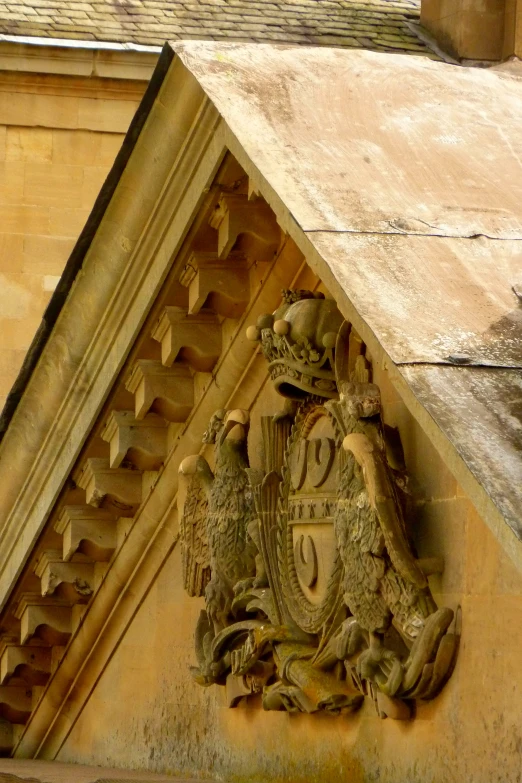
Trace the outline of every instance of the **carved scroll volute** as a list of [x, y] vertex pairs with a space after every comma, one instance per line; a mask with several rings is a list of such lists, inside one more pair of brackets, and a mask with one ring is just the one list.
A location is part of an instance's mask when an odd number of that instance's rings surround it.
[[54, 526], [57, 533], [62, 536], [63, 546], [62, 555], [64, 561], [69, 561], [78, 552], [88, 556], [89, 560], [104, 562], [109, 560], [116, 548], [117, 542], [117, 515], [104, 509], [99, 509], [89, 505], [83, 506], [64, 506]]
[[141, 502], [142, 496], [142, 475], [140, 471], [121, 468], [116, 469], [110, 468], [109, 460], [102, 458], [88, 458], [78, 469], [76, 475], [76, 482], [79, 487], [85, 490], [87, 503], [97, 508], [104, 508], [122, 517], [133, 517]]
[[127, 411], [112, 411], [101, 434], [102, 439], [109, 443], [110, 449], [110, 455], [109, 462], [110, 468], [120, 468], [125, 461], [134, 464], [139, 470], [158, 470], [163, 463], [167, 452], [167, 422], [162, 418], [154, 414], [148, 414], [142, 419], [136, 419], [133, 412]]
[[0, 716], [15, 724], [25, 724], [31, 713], [32, 707], [31, 688], [22, 686], [0, 686]]
[[8, 685], [13, 678], [20, 679], [28, 685], [44, 685], [49, 678], [51, 670], [51, 651], [50, 647], [28, 645], [22, 646], [14, 640], [8, 640], [11, 642], [3, 645], [0, 651], [0, 681], [2, 685]]
[[66, 644], [72, 632], [72, 610], [69, 601], [45, 598], [37, 594], [28, 593], [22, 595], [14, 615], [20, 620], [20, 642], [23, 646], [32, 638], [36, 636], [52, 646]]
[[35, 567], [35, 574], [41, 579], [41, 590], [42, 596], [49, 596], [56, 594], [68, 599], [71, 603], [84, 602], [88, 600], [95, 590], [95, 571], [94, 564], [83, 560], [79, 562], [67, 562], [63, 560], [62, 552], [54, 550], [45, 550], [41, 555]]
[[181, 363], [175, 363], [170, 367], [165, 367], [158, 361], [143, 359], [136, 362], [125, 386], [135, 397], [135, 415], [138, 420], [143, 419], [150, 412], [156, 413], [168, 421], [175, 422], [184, 422], [189, 415], [194, 404], [194, 382], [189, 367]]

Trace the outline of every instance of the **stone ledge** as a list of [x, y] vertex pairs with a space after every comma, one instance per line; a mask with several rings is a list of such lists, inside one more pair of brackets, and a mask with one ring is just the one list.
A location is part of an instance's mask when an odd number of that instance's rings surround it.
[[133, 771], [63, 763], [37, 760], [0, 759], [0, 783], [110, 783], [155, 783], [197, 783], [190, 779], [160, 775], [144, 771]]

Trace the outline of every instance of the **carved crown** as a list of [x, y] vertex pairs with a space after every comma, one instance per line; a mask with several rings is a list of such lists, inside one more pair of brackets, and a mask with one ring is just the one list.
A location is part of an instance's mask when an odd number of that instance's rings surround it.
[[268, 362], [269, 372], [276, 389], [283, 396], [291, 399], [300, 400], [311, 394], [326, 398], [333, 398], [337, 396], [334, 358], [337, 335], [343, 321], [342, 316], [333, 300], [325, 299], [323, 294], [306, 291], [291, 291], [283, 289], [283, 304], [272, 314], [265, 314], [259, 317], [256, 325], [247, 329], [247, 339], [260, 342], [263, 353]]

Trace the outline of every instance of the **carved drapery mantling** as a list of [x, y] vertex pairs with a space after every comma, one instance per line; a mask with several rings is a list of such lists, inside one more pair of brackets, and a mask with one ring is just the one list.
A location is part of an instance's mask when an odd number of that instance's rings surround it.
[[215, 471], [202, 456], [187, 458], [179, 468], [187, 487], [181, 526], [185, 586], [190, 595], [205, 595], [206, 604], [196, 628], [197, 682], [204, 685], [226, 684], [231, 707], [250, 694], [261, 693], [264, 709], [337, 713], [355, 710], [367, 695], [374, 700], [379, 715], [403, 719], [410, 717], [413, 700], [434, 698], [452, 671], [457, 647], [456, 635], [449, 631], [454, 616], [450, 608], [437, 608], [429, 588], [427, 575], [443, 568], [439, 559], [417, 560], [406, 532], [406, 473], [391, 468], [386, 457], [386, 432], [381, 419], [380, 390], [373, 382], [363, 343], [332, 302], [308, 291], [284, 292], [282, 306], [272, 315], [262, 316], [247, 336], [260, 342], [275, 387], [287, 400], [283, 412], [261, 419], [265, 461], [262, 471], [249, 468], [246, 446], [250, 418], [246, 411], [217, 411], [203, 439], [215, 447]]

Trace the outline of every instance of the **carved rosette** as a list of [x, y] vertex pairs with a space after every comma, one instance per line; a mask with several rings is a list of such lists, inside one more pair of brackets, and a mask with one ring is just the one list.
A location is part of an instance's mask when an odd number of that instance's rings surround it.
[[307, 291], [283, 291], [283, 304], [274, 314], [261, 317], [247, 336], [260, 342], [274, 385], [287, 400], [283, 412], [261, 420], [265, 459], [263, 471], [249, 468], [246, 446], [250, 417], [246, 411], [217, 411], [203, 440], [215, 446], [215, 470], [200, 455], [183, 461], [180, 470], [186, 488], [181, 525], [185, 585], [190, 595], [205, 595], [206, 605], [196, 628], [197, 669], [192, 673], [199, 684], [226, 684], [230, 707], [249, 695], [261, 693], [264, 709], [338, 713], [356, 710], [366, 696], [372, 698], [381, 717], [409, 718], [412, 699], [432, 699], [440, 690], [453, 668], [458, 639], [449, 629], [454, 617], [451, 609], [436, 607], [426, 577], [441, 567], [439, 559], [417, 560], [407, 533], [403, 487], [407, 478], [388, 466], [379, 389], [373, 384], [364, 344], [331, 302]]

